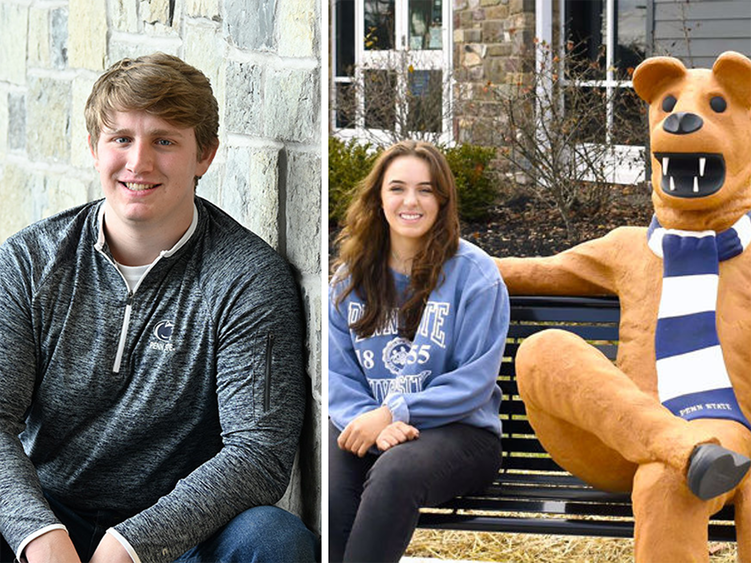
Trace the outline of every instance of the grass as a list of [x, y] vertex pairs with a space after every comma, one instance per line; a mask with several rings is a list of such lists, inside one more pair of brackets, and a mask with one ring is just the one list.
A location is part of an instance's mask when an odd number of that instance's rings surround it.
[[[455, 560], [489, 561], [509, 563], [633, 563], [633, 539], [581, 537], [479, 532], [445, 531], [419, 529], [415, 533], [406, 554], [410, 557]], [[736, 543], [721, 542], [712, 542], [709, 547], [711, 563], [736, 563]]]

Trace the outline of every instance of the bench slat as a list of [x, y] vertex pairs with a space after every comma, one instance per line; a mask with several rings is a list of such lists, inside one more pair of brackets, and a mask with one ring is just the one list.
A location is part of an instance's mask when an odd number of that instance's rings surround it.
[[618, 339], [618, 332], [609, 326], [591, 326], [583, 325], [579, 326], [554, 324], [549, 326], [529, 325], [515, 325], [513, 324], [509, 326], [508, 338], [526, 338], [542, 330], [551, 329], [557, 329], [566, 330], [574, 333], [587, 340], [596, 340], [613, 341]]
[[560, 471], [561, 469], [551, 458], [541, 457], [522, 457], [513, 455], [515, 456], [503, 456], [503, 466], [508, 469], [534, 470], [543, 471]]
[[[520, 512], [529, 513], [633, 518], [632, 506], [627, 498], [618, 501], [616, 496], [612, 502], [598, 502], [599, 491], [590, 491], [592, 500], [588, 502], [585, 491], [577, 491], [550, 493], [537, 490], [534, 495], [521, 492], [516, 497], [514, 488], [504, 488], [502, 498], [498, 497], [469, 496], [457, 498], [440, 506], [446, 508], [466, 510], [478, 510], [498, 512]], [[710, 519], [716, 523], [732, 523], [734, 518], [732, 507], [727, 507]]]
[[455, 514], [421, 514], [419, 522], [420, 527], [439, 529], [463, 530], [493, 532], [501, 531], [516, 533], [548, 534], [563, 535], [582, 535], [629, 538], [633, 536], [633, 524], [629, 522], [611, 521], [604, 522], [568, 519], [499, 517]]
[[515, 415], [526, 416], [526, 409], [522, 401], [517, 399], [512, 399], [506, 398], [505, 401], [507, 403], [504, 407], [503, 412], [505, 414]]
[[584, 516], [617, 517], [629, 518], [633, 516], [630, 504], [603, 504], [581, 503], [565, 499], [551, 499], [545, 500], [537, 499], [462, 498], [449, 504], [444, 508], [455, 508], [469, 510], [477, 510], [503, 512], [517, 512], [543, 514], [573, 515]]
[[488, 497], [510, 499], [561, 500], [592, 503], [611, 504], [620, 504], [631, 505], [630, 495], [622, 493], [610, 493], [599, 490], [581, 482], [575, 482], [570, 484], [551, 486], [546, 483], [542, 485], [503, 481], [501, 480], [491, 485], [482, 491], [456, 498], [466, 499], [475, 498], [484, 498]]
[[[621, 521], [591, 521], [587, 520], [519, 517], [518, 518], [505, 516], [500, 517], [454, 514], [439, 514], [431, 513], [420, 515], [419, 526], [425, 528], [492, 532], [501, 531], [515, 533], [591, 536], [629, 538], [633, 537], [633, 523]], [[709, 525], [709, 538], [713, 541], [736, 541], [735, 527], [726, 525]]]
[[541, 473], [525, 472], [523, 473], [513, 472], [502, 469], [495, 484], [524, 485], [564, 486], [587, 486], [582, 481], [570, 474], [561, 470], [557, 473], [549, 473], [551, 472]]
[[502, 439], [503, 447], [509, 449], [506, 451], [517, 453], [539, 453], [546, 454], [546, 450], [542, 446], [539, 441], [532, 439], [511, 438]]
[[[532, 439], [537, 440], [534, 436], [534, 432], [528, 420], [512, 419], [502, 419], [502, 431], [505, 437], [512, 435], [523, 437], [528, 436]], [[511, 448], [507, 444], [503, 444], [507, 451], [511, 451]]]
[[549, 309], [559, 309], [570, 308], [578, 312], [582, 310], [591, 309], [595, 309], [595, 319], [601, 318], [605, 315], [610, 314], [615, 314], [614, 321], [617, 322], [619, 318], [620, 305], [617, 296], [529, 296], [515, 295], [510, 297], [510, 305], [512, 310], [531, 308], [535, 310], [545, 311]]

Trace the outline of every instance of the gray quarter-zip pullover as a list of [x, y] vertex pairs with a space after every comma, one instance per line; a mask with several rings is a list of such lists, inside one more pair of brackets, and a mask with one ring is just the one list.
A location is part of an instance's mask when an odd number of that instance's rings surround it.
[[169, 562], [202, 541], [246, 508], [277, 502], [287, 486], [304, 413], [303, 342], [299, 297], [288, 265], [268, 245], [209, 202], [196, 197], [197, 220], [193, 234], [178, 248], [162, 254], [131, 293], [101, 237], [98, 214], [102, 201], [75, 208], [25, 228], [0, 246], [0, 531], [14, 550], [28, 535], [58, 522], [42, 495], [42, 488], [75, 510], [106, 510], [117, 516], [102, 525], [112, 526], [129, 542], [144, 563]]

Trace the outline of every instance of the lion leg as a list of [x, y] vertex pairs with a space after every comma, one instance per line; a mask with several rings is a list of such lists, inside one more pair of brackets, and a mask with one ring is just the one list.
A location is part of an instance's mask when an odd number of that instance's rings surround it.
[[[591, 436], [632, 464], [641, 465], [657, 461], [668, 464], [684, 475], [693, 449], [701, 443], [718, 443], [718, 437], [701, 425], [693, 425], [674, 415], [660, 404], [656, 398], [641, 390], [634, 382], [599, 351], [574, 334], [564, 330], [546, 330], [526, 339], [519, 348], [516, 359], [517, 380], [520, 394], [525, 402], [530, 420], [542, 443], [559, 452], [549, 450], [553, 457], [576, 459], [582, 448], [569, 440], [553, 445], [554, 439], [545, 439], [552, 420], [563, 421]], [[567, 448], [573, 448], [573, 455], [567, 455]], [[581, 474], [567, 466], [572, 473]]]
[[637, 466], [623, 458], [619, 452], [607, 446], [593, 434], [585, 431], [566, 421], [553, 417], [546, 413], [535, 411], [528, 406], [527, 413], [530, 421], [533, 425], [538, 438], [545, 449], [559, 465], [586, 482], [602, 490], [622, 492], [629, 492], [632, 487], [633, 476]]
[[686, 485], [685, 474], [668, 465], [660, 462], [652, 462], [639, 467], [635, 475], [632, 496], [633, 509], [635, 518], [635, 562], [640, 563], [661, 563], [671, 561], [686, 563], [705, 563], [709, 562], [708, 541], [708, 524], [710, 515], [723, 507], [723, 499], [718, 497], [709, 501], [703, 501], [691, 493]]
[[734, 498], [735, 510], [735, 533], [738, 545], [738, 560], [741, 563], [747, 563], [751, 562], [751, 514], [748, 513], [751, 511], [751, 481], [747, 478], [738, 488]]
[[751, 478], [746, 477], [735, 497], [735, 514], [738, 554], [738, 563], [751, 563]]
[[[738, 554], [737, 561], [741, 563], [751, 563], [751, 473], [750, 471], [736, 489], [733, 499], [735, 507], [735, 522]], [[723, 425], [715, 430], [723, 445], [746, 456], [751, 458], [751, 431], [743, 425], [726, 421]], [[718, 424], [719, 421], [704, 420], [706, 421], [694, 421], [706, 424]]]
[[[640, 466], [635, 475], [632, 496], [635, 519], [635, 553], [637, 563], [669, 561], [704, 562], [709, 560], [707, 545], [708, 537], [708, 522], [710, 517], [733, 499], [736, 506], [736, 527], [738, 538], [739, 562], [750, 563], [751, 517], [751, 479], [747, 476], [737, 488], [704, 502], [689, 491], [684, 473], [663, 463], [655, 462]], [[737, 422], [719, 419], [699, 419], [689, 422], [690, 426], [701, 429], [717, 437], [723, 446], [747, 456], [751, 453], [751, 432]]]

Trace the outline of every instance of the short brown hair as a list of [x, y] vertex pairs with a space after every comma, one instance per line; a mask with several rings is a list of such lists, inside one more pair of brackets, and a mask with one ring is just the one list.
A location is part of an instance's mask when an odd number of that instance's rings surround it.
[[92, 149], [96, 147], [102, 128], [111, 126], [112, 114], [117, 111], [144, 111], [179, 127], [194, 128], [199, 160], [207, 150], [218, 146], [218, 104], [213, 94], [208, 78], [200, 71], [175, 56], [162, 53], [156, 53], [134, 59], [125, 58], [114, 64], [97, 80], [87, 101], [85, 109], [86, 126], [91, 138]]

